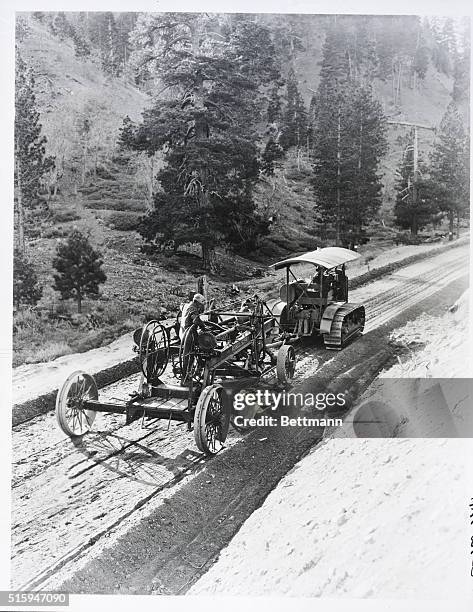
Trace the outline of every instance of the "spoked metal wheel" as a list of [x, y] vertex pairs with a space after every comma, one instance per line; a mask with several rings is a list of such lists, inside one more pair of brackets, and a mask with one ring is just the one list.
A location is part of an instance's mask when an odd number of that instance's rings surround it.
[[167, 366], [169, 358], [169, 339], [168, 334], [164, 326], [157, 321], [150, 321], [144, 328], [141, 337], [139, 348], [139, 360], [142, 371], [148, 383], [153, 385], [157, 383]]
[[290, 385], [294, 377], [296, 364], [296, 357], [294, 347], [286, 344], [281, 346], [278, 351], [276, 367], [277, 379], [280, 384], [286, 386]]
[[179, 362], [181, 374], [181, 383], [184, 384], [188, 383], [192, 380], [195, 382], [201, 382], [203, 378], [204, 372], [203, 364], [198, 355], [197, 338], [197, 334], [194, 327], [189, 327], [185, 332], [180, 345], [179, 356]]
[[223, 444], [227, 436], [229, 427], [230, 413], [227, 405], [225, 401], [223, 389], [220, 384], [214, 384], [205, 388], [201, 394], [197, 403], [194, 418], [194, 435], [196, 444], [200, 451], [208, 455], [213, 455], [219, 452], [223, 448]]
[[71, 437], [75, 437], [82, 436], [90, 430], [96, 416], [96, 412], [85, 408], [84, 404], [86, 400], [98, 400], [98, 390], [94, 378], [90, 375], [82, 371], [76, 371], [69, 376], [58, 393], [56, 400], [56, 409], [55, 409], [57, 421], [60, 427], [65, 434]]

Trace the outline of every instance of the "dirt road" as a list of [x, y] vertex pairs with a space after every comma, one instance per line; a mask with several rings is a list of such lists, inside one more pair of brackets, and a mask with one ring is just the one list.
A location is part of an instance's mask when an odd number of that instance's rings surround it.
[[[231, 432], [226, 449], [212, 460], [206, 461], [195, 447], [192, 433], [185, 431], [185, 425], [149, 422], [144, 430], [139, 421], [125, 428], [122, 417], [99, 415], [90, 434], [75, 445], [58, 430], [53, 415], [47, 413], [13, 429], [12, 562], [13, 589], [62, 588], [72, 592], [183, 593], [188, 589], [280, 479], [323, 435], [323, 428], [294, 428], [268, 431], [260, 429], [244, 437]], [[363, 302], [367, 309], [367, 327], [363, 336], [338, 354], [318, 347], [306, 347], [299, 355], [297, 383], [307, 390], [315, 379], [314, 356], [320, 361], [317, 376], [331, 379], [347, 372], [363, 388], [393, 356], [395, 350], [386, 343], [390, 330], [425, 311], [435, 312], [451, 304], [467, 287], [468, 248], [463, 246], [400, 270], [394, 274], [352, 292], [349, 300]], [[124, 398], [137, 387], [136, 375], [102, 390], [110, 398]]]

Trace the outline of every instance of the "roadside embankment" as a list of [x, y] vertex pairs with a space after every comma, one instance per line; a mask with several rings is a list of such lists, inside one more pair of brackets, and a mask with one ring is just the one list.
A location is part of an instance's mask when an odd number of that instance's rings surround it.
[[109, 384], [123, 377], [133, 374], [139, 370], [139, 366], [136, 356], [132, 350], [132, 336], [130, 332], [109, 345], [83, 353], [66, 355], [49, 362], [37, 364], [26, 364], [14, 369], [13, 378], [13, 404], [12, 420], [13, 426], [31, 419], [54, 408], [57, 392], [69, 374], [77, 370], [84, 370], [93, 375], [99, 387]]
[[192, 595], [325, 597], [346, 598], [461, 598], [469, 595], [469, 572], [465, 571], [465, 526], [468, 520], [466, 465], [469, 441], [437, 439], [328, 439], [316, 447], [290, 471], [244, 524], [213, 566], [186, 594]]
[[344, 427], [329, 433], [335, 437], [389, 438], [473, 437], [473, 413], [471, 406], [473, 387], [471, 376], [471, 345], [469, 341], [469, 315], [468, 292], [465, 292], [458, 300], [439, 316], [424, 314], [390, 333], [389, 343], [394, 349], [398, 349], [397, 363], [382, 371], [361, 396], [351, 411], [345, 416]]

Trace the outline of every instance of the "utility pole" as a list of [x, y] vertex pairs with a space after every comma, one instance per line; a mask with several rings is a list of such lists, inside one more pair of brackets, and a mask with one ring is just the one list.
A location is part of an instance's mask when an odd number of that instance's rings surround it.
[[[413, 140], [413, 169], [412, 192], [414, 210], [417, 206], [418, 198], [418, 193], [417, 186], [419, 174], [418, 165], [418, 129], [423, 129], [435, 131], [435, 128], [430, 126], [411, 122], [399, 121], [387, 121], [388, 124], [407, 126], [413, 128], [414, 137]], [[415, 220], [411, 230], [413, 234], [417, 234], [417, 223]]]

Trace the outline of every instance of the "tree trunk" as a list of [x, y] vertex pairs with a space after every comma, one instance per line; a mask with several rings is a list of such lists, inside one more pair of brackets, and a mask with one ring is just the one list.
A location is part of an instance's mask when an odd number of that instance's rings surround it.
[[201, 294], [205, 297], [206, 305], [208, 304], [208, 284], [207, 277], [208, 276], [204, 275], [198, 278], [197, 287], [197, 292]]
[[78, 313], [80, 314], [82, 311], [82, 296], [79, 292], [77, 295], [77, 301]]
[[205, 243], [201, 243], [202, 253], [203, 269], [209, 271], [211, 270], [214, 256], [214, 248]]
[[84, 186], [86, 177], [87, 165], [87, 159], [88, 149], [87, 142], [83, 142], [83, 158], [82, 162], [81, 179], [81, 185]]
[[454, 229], [454, 210], [452, 209], [450, 210], [449, 211], [449, 241], [453, 241]]
[[396, 77], [396, 70], [394, 60], [392, 60], [392, 80], [391, 84], [392, 92], [392, 96], [394, 104], [396, 103], [396, 91], [395, 87]]
[[154, 186], [154, 158], [153, 156], [149, 158], [150, 162], [149, 186], [148, 188], [149, 190], [149, 198], [150, 208], [151, 210], [153, 206]]
[[414, 213], [412, 220], [411, 227], [411, 235], [413, 236], [417, 236], [418, 230], [417, 215]]
[[[201, 210], [201, 215], [199, 223], [203, 231], [203, 234], [208, 236], [201, 242], [203, 266], [203, 270], [211, 270], [213, 255], [213, 247], [207, 243], [209, 233], [206, 221], [206, 213], [209, 207], [208, 180], [208, 169], [203, 165], [198, 172], [200, 180], [200, 191], [198, 195], [198, 204]], [[194, 88], [194, 108], [202, 110], [202, 117], [195, 121], [195, 134], [197, 138], [209, 137], [208, 127], [205, 121], [205, 112], [203, 100], [204, 88], [204, 78], [201, 74], [196, 80]], [[200, 33], [198, 27], [193, 27], [191, 31], [191, 41], [193, 51], [197, 56], [200, 52]]]
[[403, 66], [402, 61], [399, 62], [398, 75], [398, 81], [397, 88], [396, 103], [400, 105], [401, 99], [401, 86], [402, 72]]
[[456, 238], [458, 239], [460, 236], [460, 214], [458, 210], [457, 212], [457, 216], [456, 233]]

